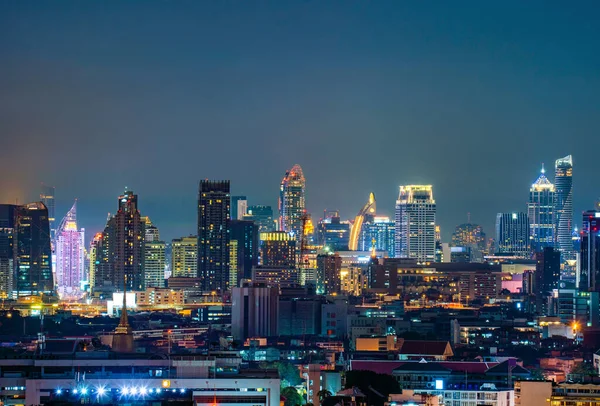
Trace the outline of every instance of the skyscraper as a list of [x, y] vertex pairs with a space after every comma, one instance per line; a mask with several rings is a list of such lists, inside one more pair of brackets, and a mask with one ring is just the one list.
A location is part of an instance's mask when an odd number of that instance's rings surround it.
[[349, 250], [358, 250], [360, 238], [363, 230], [363, 224], [368, 222], [372, 222], [373, 218], [376, 214], [376, 202], [374, 193], [370, 193], [369, 198], [367, 202], [359, 212], [356, 217], [352, 226], [349, 241]]
[[15, 211], [17, 206], [6, 204], [0, 204], [0, 298], [4, 299], [11, 298], [13, 293], [14, 283], [15, 264], [14, 259], [15, 221]]
[[160, 236], [159, 229], [150, 221], [149, 217], [145, 217], [145, 234], [144, 263], [145, 287], [165, 287], [165, 282], [164, 277], [166, 262], [166, 243], [160, 240]]
[[296, 239], [288, 233], [281, 231], [275, 231], [277, 232], [265, 233], [260, 233], [261, 255], [261, 265], [268, 267], [279, 267], [289, 269], [296, 269]]
[[581, 267], [579, 282], [579, 289], [589, 291], [600, 292], [600, 211], [594, 210], [590, 210], [583, 213], [582, 231], [580, 244], [581, 248], [581, 255], [580, 259]]
[[203, 278], [203, 290], [229, 290], [229, 269], [230, 231], [229, 227], [230, 219], [230, 181], [219, 181], [201, 180], [199, 187], [198, 210], [198, 277]]
[[332, 250], [337, 251], [347, 251], [350, 239], [350, 224], [346, 221], [341, 221], [340, 217], [338, 212], [333, 212], [325, 218], [320, 221], [318, 225], [318, 244], [321, 245], [326, 246]]
[[421, 262], [435, 262], [435, 236], [436, 204], [434, 199], [431, 185], [409, 185], [407, 186], [400, 186], [399, 196], [396, 202], [395, 223], [395, 251], [396, 257], [405, 258], [414, 258]]
[[243, 218], [247, 213], [248, 207], [247, 196], [231, 196], [231, 214], [230, 218], [233, 220], [243, 220]]
[[559, 287], [560, 275], [560, 252], [551, 247], [547, 246], [540, 251], [537, 251], [535, 255], [536, 261], [535, 282], [536, 280], [536, 307], [539, 314], [547, 315], [548, 313], [547, 305], [548, 301], [547, 298], [552, 295], [552, 290]]
[[496, 253], [501, 254], [510, 254], [522, 258], [530, 258], [529, 229], [529, 222], [526, 213], [498, 213], [496, 220], [496, 242], [497, 246]]
[[531, 185], [528, 206], [528, 215], [530, 230], [531, 247], [534, 252], [541, 252], [545, 247], [554, 247], [555, 237], [555, 221], [554, 217], [555, 195], [555, 186], [548, 180], [542, 167], [541, 173], [537, 180]]
[[[245, 220], [232, 220], [230, 224], [230, 243], [235, 242], [235, 250], [229, 251], [235, 254], [236, 268], [231, 267], [234, 274], [230, 276], [230, 282], [235, 281], [232, 286], [239, 286], [241, 279], [251, 279], [252, 275], [252, 267], [258, 265], [259, 236], [258, 227], [254, 222]], [[230, 257], [230, 261], [233, 262], [233, 258]]]
[[45, 205], [41, 202], [37, 202], [15, 207], [15, 253], [16, 281], [14, 287], [18, 296], [23, 296], [43, 294], [54, 294], [54, 283], [51, 264], [51, 252], [50, 231], [48, 211]]
[[470, 254], [470, 262], [483, 262], [485, 254], [487, 254], [486, 245], [486, 236], [481, 226], [477, 224], [469, 223], [465, 223], [457, 226], [452, 236], [450, 247], [461, 247], [466, 249]]
[[56, 280], [58, 293], [61, 298], [80, 298], [84, 293], [81, 289], [81, 282], [87, 280], [87, 275], [85, 275], [85, 258], [84, 249], [85, 239], [84, 237], [85, 233], [84, 229], [78, 229], [77, 216], [77, 200], [73, 205], [61, 222], [56, 233]]
[[93, 238], [90, 244], [89, 257], [89, 284], [93, 289], [96, 285], [95, 282], [97, 270], [100, 263], [99, 253], [101, 249], [101, 244], [103, 233], [96, 233]]
[[286, 173], [281, 183], [280, 190], [279, 206], [280, 224], [280, 231], [293, 232], [298, 239], [302, 231], [302, 219], [305, 209], [305, 179], [301, 167], [296, 164]]
[[197, 277], [198, 273], [198, 247], [197, 249], [198, 240], [197, 236], [189, 236], [172, 240], [171, 271], [173, 277]]
[[264, 232], [268, 232], [275, 231], [275, 224], [273, 216], [273, 211], [271, 206], [257, 205], [248, 206], [247, 213], [242, 219], [252, 221], [258, 226], [258, 230], [260, 233]]
[[556, 246], [561, 252], [563, 260], [572, 259], [573, 255], [572, 241], [571, 234], [573, 230], [573, 194], [572, 175], [573, 167], [572, 156], [568, 155], [555, 161], [555, 204], [554, 215], [556, 238]]
[[50, 235], [52, 240], [54, 240], [56, 232], [55, 223], [55, 187], [46, 185], [42, 183], [41, 187], [40, 200], [46, 207], [48, 211], [48, 218], [50, 230]]
[[369, 222], [363, 223], [362, 227], [362, 231], [360, 236], [358, 249], [362, 251], [370, 251], [374, 246], [377, 251], [387, 251], [389, 257], [395, 257], [395, 223], [388, 217], [380, 216], [376, 216]]
[[127, 289], [132, 291], [145, 289], [144, 263], [145, 237], [145, 219], [141, 216], [138, 206], [138, 196], [131, 191], [127, 191], [118, 198], [118, 210], [115, 215], [108, 220], [101, 240], [98, 244], [100, 248], [96, 258], [99, 263], [96, 269], [95, 282], [95, 289], [107, 291], [124, 290], [124, 281], [127, 280]]

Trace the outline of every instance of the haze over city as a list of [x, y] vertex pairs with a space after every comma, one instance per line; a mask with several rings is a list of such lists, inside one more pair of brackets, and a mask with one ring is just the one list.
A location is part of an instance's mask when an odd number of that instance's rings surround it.
[[550, 173], [555, 159], [573, 154], [575, 225], [600, 194], [596, 189], [599, 112], [600, 31], [597, 2], [582, 2], [566, 11], [562, 5], [543, 2], [489, 4], [478, 2], [453, 3], [351, 2], [335, 3], [282, 1], [274, 3], [172, 2], [37, 2], [21, 1], [0, 3], [0, 135], [0, 172], [0, 202], [11, 203], [37, 200], [41, 181], [56, 187], [58, 219], [63, 217], [75, 198], [79, 199], [79, 223], [91, 233], [103, 230], [107, 213], [115, 213], [117, 196], [127, 187], [139, 195], [141, 213], [150, 216], [166, 240], [195, 232], [198, 180], [206, 178], [231, 180], [232, 194], [247, 195], [250, 203], [276, 206], [279, 184], [286, 170], [296, 163], [302, 165], [306, 179], [306, 205], [316, 220], [325, 209], [339, 209], [343, 218], [353, 218], [372, 190], [377, 196], [379, 212], [392, 216], [399, 185], [415, 183], [433, 184], [438, 208], [437, 219], [446, 240], [456, 225], [466, 221], [467, 213], [492, 236], [496, 212], [524, 211], [530, 187], [544, 162]]

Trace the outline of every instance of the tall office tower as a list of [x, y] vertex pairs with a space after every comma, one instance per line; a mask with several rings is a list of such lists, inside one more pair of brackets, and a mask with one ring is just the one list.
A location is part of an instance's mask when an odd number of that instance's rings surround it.
[[87, 276], [85, 273], [85, 233], [84, 229], [78, 229], [77, 216], [77, 200], [73, 205], [61, 222], [56, 232], [56, 244], [55, 248], [56, 252], [56, 281], [58, 294], [62, 298], [78, 299], [85, 293], [81, 288], [82, 282], [87, 280]]
[[526, 213], [498, 213], [496, 220], [496, 253], [501, 254], [509, 254], [521, 258], [530, 258], [529, 229], [529, 222]]
[[572, 173], [573, 167], [572, 156], [568, 155], [555, 161], [555, 202], [554, 215], [556, 242], [555, 246], [561, 251], [563, 261], [573, 259], [572, 240], [571, 235], [573, 228], [573, 196]]
[[172, 240], [171, 269], [171, 273], [173, 277], [197, 277], [198, 273], [198, 259], [197, 261], [198, 251], [197, 247], [198, 239], [196, 236], [189, 236]]
[[145, 287], [165, 287], [165, 279], [166, 254], [166, 243], [163, 241], [145, 241], [144, 259], [145, 269], [144, 268], [145, 283]]
[[273, 211], [271, 206], [257, 205], [251, 205], [253, 206], [248, 206], [247, 213], [243, 218], [243, 220], [253, 221], [258, 227], [259, 233], [275, 231], [275, 224], [273, 216]]
[[395, 257], [395, 224], [389, 217], [379, 216], [375, 216], [372, 221], [364, 223], [362, 227], [362, 231], [359, 240], [358, 250], [363, 251], [371, 251], [374, 246], [377, 251], [387, 251], [388, 257]]
[[321, 245], [326, 246], [334, 251], [347, 251], [350, 240], [350, 226], [349, 222], [341, 220], [338, 212], [332, 212], [319, 222], [318, 227], [318, 244]]
[[15, 212], [17, 205], [0, 204], [0, 299], [12, 298], [14, 287], [14, 276], [15, 270], [14, 251], [15, 229]]
[[97, 254], [100, 259], [100, 263], [96, 271], [95, 284], [95, 289], [109, 291], [124, 290], [124, 281], [127, 280], [127, 291], [145, 290], [144, 262], [145, 240], [145, 219], [141, 216], [138, 206], [138, 196], [131, 191], [127, 191], [118, 198], [118, 210], [114, 216], [109, 219], [103, 233], [101, 255]]
[[37, 202], [15, 207], [15, 252], [16, 282], [14, 286], [17, 296], [23, 296], [45, 294], [54, 294], [54, 283], [51, 264], [51, 247], [48, 211], [45, 205], [41, 202]]
[[46, 185], [42, 183], [41, 188], [40, 196], [40, 200], [46, 207], [48, 211], [48, 218], [50, 230], [50, 235], [52, 240], [54, 240], [56, 232], [55, 223], [55, 187]]
[[247, 214], [248, 208], [247, 196], [231, 196], [231, 214], [230, 218], [233, 220], [243, 220], [245, 215]]
[[600, 292], [600, 211], [594, 210], [590, 210], [583, 213], [583, 216], [580, 245], [581, 249], [580, 260], [580, 268], [579, 289], [587, 291]]
[[260, 233], [261, 256], [260, 261], [261, 265], [267, 267], [279, 267], [289, 269], [295, 269], [297, 264], [296, 261], [296, 239], [287, 232], [279, 231], [267, 233]]
[[[241, 279], [251, 279], [252, 275], [252, 267], [258, 265], [258, 259], [259, 239], [258, 226], [251, 221], [243, 220], [231, 220], [230, 227], [230, 243], [235, 245], [235, 249], [229, 251], [235, 255], [235, 268], [230, 263], [230, 268], [232, 272], [230, 276], [230, 283], [235, 281], [232, 286], [240, 286]], [[233, 259], [230, 254], [230, 262], [233, 263]]]
[[219, 181], [201, 180], [199, 187], [198, 212], [198, 277], [203, 278], [203, 290], [216, 290], [227, 291], [229, 286], [229, 254], [230, 232], [229, 228], [230, 218], [230, 181]]
[[232, 331], [233, 339], [243, 341], [248, 338], [261, 337], [270, 337], [278, 335], [278, 311], [279, 291], [279, 287], [267, 287], [263, 285], [255, 284], [249, 284], [242, 287], [234, 287], [232, 290], [232, 305], [231, 309], [232, 319]]
[[96, 275], [100, 259], [98, 255], [103, 235], [103, 233], [96, 233], [92, 239], [90, 244], [89, 255], [89, 283], [90, 287], [94, 288], [95, 286]]
[[536, 290], [536, 307], [539, 314], [548, 315], [548, 299], [552, 294], [553, 289], [557, 289], [560, 281], [560, 267], [561, 257], [560, 252], [552, 247], [547, 246], [541, 251], [536, 252], [536, 268], [535, 272]]
[[351, 229], [349, 241], [349, 249], [354, 251], [359, 249], [359, 245], [361, 241], [361, 237], [363, 234], [363, 225], [367, 223], [371, 223], [373, 219], [376, 214], [376, 202], [374, 192], [370, 192], [369, 198], [367, 202], [359, 212], [355, 218], [354, 222]]
[[480, 225], [471, 223], [465, 223], [457, 226], [452, 236], [450, 247], [462, 247], [466, 249], [470, 252], [470, 262], [484, 262], [484, 257], [487, 253], [486, 235]]
[[298, 239], [302, 231], [302, 217], [305, 211], [305, 179], [301, 167], [297, 164], [287, 171], [281, 183], [280, 189], [279, 208], [279, 215], [280, 231], [293, 232]]
[[342, 259], [339, 254], [335, 254], [331, 255], [317, 255], [317, 290], [326, 294], [339, 294], [341, 291], [341, 277]]
[[543, 166], [541, 172], [537, 180], [533, 183], [530, 189], [528, 208], [528, 215], [530, 227], [530, 231], [531, 249], [535, 252], [540, 252], [546, 247], [553, 247], [555, 240], [555, 221], [554, 217], [555, 199], [555, 186], [547, 179]]
[[144, 237], [146, 242], [151, 242], [160, 241], [160, 235], [158, 227], [157, 227], [153, 224], [148, 216], [146, 216], [141, 219], [144, 221], [145, 225], [145, 237]]
[[395, 223], [395, 251], [396, 257], [405, 258], [414, 258], [421, 262], [435, 262], [435, 238], [436, 204], [434, 199], [431, 185], [409, 185], [407, 186], [400, 186], [399, 196], [396, 202]]

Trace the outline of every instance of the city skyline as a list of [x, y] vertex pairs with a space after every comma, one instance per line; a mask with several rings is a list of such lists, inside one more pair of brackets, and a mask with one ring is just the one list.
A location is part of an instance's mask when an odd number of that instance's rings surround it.
[[[388, 2], [365, 5], [330, 5], [285, 1], [273, 5], [228, 7], [222, 4], [187, 4], [171, 8], [160, 2], [146, 1], [142, 22], [136, 4], [61, 4], [31, 7], [25, 2], [0, 5], [0, 49], [7, 62], [0, 70], [0, 133], [6, 141], [0, 153], [0, 171], [12, 174], [0, 180], [0, 202], [23, 203], [37, 200], [41, 181], [56, 187], [56, 218], [62, 218], [72, 200], [78, 197], [80, 222], [90, 236], [102, 230], [106, 214], [114, 211], [111, 198], [128, 186], [144, 197], [145, 208], [167, 240], [194, 233], [196, 185], [200, 178], [231, 179], [232, 195], [247, 195], [250, 203], [277, 207], [277, 189], [284, 171], [298, 162], [307, 178], [306, 205], [312, 214], [338, 209], [344, 219], [354, 217], [371, 190], [376, 194], [381, 215], [392, 216], [399, 184], [433, 184], [439, 204], [438, 218], [445, 241], [467, 214], [491, 236], [496, 212], [522, 211], [532, 178], [543, 161], [549, 170], [556, 159], [571, 153], [574, 158], [574, 218], [590, 207], [600, 193], [587, 186], [594, 184], [596, 168], [593, 152], [600, 146], [598, 104], [600, 55], [589, 51], [600, 47], [600, 29], [593, 19], [598, 3], [568, 10], [556, 5], [475, 4], [464, 9], [439, 2], [434, 6]], [[223, 155], [201, 153], [223, 147]]]

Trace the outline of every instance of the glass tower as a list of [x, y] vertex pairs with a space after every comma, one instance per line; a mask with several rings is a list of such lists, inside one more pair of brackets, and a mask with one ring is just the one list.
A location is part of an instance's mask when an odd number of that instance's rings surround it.
[[[555, 240], [555, 221], [554, 217], [555, 195], [555, 186], [546, 178], [544, 169], [542, 168], [541, 174], [535, 182], [531, 185], [528, 204], [528, 215], [530, 231], [531, 249], [535, 252], [541, 252], [547, 247], [553, 247]], [[569, 236], [570, 245], [572, 245], [570, 234]]]
[[529, 221], [526, 213], [498, 213], [496, 221], [496, 245], [497, 243], [496, 253], [501, 254], [510, 254], [522, 258], [530, 258], [529, 229]]
[[561, 251], [563, 260], [572, 259], [574, 253], [572, 241], [573, 219], [573, 197], [572, 174], [573, 167], [572, 156], [568, 155], [555, 161], [555, 205], [554, 214], [555, 212], [556, 247]]
[[400, 186], [399, 196], [396, 202], [395, 215], [395, 256], [401, 258], [414, 258], [421, 262], [435, 262], [435, 236], [436, 204], [434, 199], [431, 185], [409, 185], [407, 186]]

